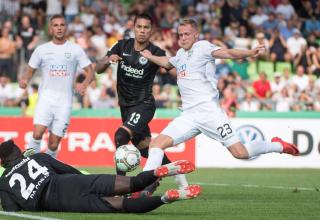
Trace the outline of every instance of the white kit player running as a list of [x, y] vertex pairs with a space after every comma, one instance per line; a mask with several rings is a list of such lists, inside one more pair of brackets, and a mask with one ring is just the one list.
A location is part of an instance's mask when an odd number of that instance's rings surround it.
[[36, 153], [40, 152], [40, 143], [43, 135], [47, 128], [50, 130], [47, 153], [55, 158], [58, 146], [68, 127], [70, 119], [72, 106], [73, 88], [78, 64], [84, 71], [86, 75], [86, 79], [81, 83], [76, 85], [76, 91], [83, 95], [87, 87], [92, 80], [94, 76], [93, 68], [89, 59], [82, 48], [78, 45], [66, 40], [66, 33], [67, 29], [64, 17], [61, 15], [54, 15], [50, 20], [49, 31], [52, 36], [52, 41], [39, 46], [33, 53], [29, 61], [26, 73], [22, 75], [19, 81], [19, 86], [25, 89], [33, 74], [37, 68], [41, 68], [42, 78], [39, 89], [39, 97], [34, 116], [33, 122], [34, 126], [33, 131], [33, 135], [27, 149], [33, 149]]
[[260, 45], [253, 50], [225, 49], [219, 47], [206, 41], [198, 41], [199, 34], [197, 24], [193, 19], [184, 19], [179, 25], [178, 30], [179, 42], [180, 48], [175, 57], [169, 58], [165, 56], [161, 57], [152, 55], [149, 51], [145, 50], [141, 52], [144, 57], [157, 64], [168, 69], [175, 67], [177, 71], [177, 81], [182, 101], [182, 114], [171, 122], [150, 144], [149, 157], [143, 170], [151, 170], [160, 166], [165, 149], [186, 141], [202, 133], [211, 138], [217, 140], [228, 149], [235, 158], [242, 159], [249, 159], [265, 153], [276, 152], [297, 155], [300, 153], [295, 145], [285, 142], [277, 137], [273, 138], [271, 142], [263, 141], [253, 141], [244, 145], [240, 142], [230, 121], [226, 114], [219, 106], [218, 98], [217, 82], [214, 76], [215, 72], [215, 58], [226, 59], [239, 59], [257, 56], [264, 52], [264, 46]]

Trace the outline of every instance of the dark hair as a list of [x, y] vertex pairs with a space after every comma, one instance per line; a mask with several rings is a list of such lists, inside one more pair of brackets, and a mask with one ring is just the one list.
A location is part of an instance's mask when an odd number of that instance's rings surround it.
[[142, 19], [149, 20], [152, 27], [153, 23], [153, 20], [151, 16], [147, 14], [138, 14], [140, 15], [136, 15], [134, 19], [134, 23], [135, 25], [138, 19]]
[[38, 90], [39, 87], [38, 84], [34, 83], [32, 83], [31, 86], [32, 89]]
[[55, 19], [60, 18], [65, 19], [63, 15], [59, 14], [56, 14], [51, 17], [50, 18], [50, 22], [51, 22]]
[[9, 140], [0, 144], [0, 151], [1, 165], [5, 168], [12, 162], [20, 156], [22, 155], [21, 152], [21, 151], [17, 145], [12, 141], [14, 140]]

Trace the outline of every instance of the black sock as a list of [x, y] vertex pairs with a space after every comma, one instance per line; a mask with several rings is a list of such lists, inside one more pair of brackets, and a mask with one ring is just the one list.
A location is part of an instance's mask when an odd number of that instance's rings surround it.
[[139, 149], [140, 152], [142, 157], [147, 158], [148, 158], [148, 154], [149, 148], [145, 148], [143, 149]]
[[[123, 145], [128, 144], [131, 138], [129, 133], [128, 132], [128, 131], [121, 127], [116, 131], [115, 136], [115, 140], [116, 148]], [[118, 175], [125, 176], [126, 174], [126, 172], [122, 171], [117, 168], [116, 169], [116, 174]]]
[[153, 210], [164, 204], [161, 200], [161, 196], [155, 196], [151, 197], [144, 197], [135, 199], [125, 198], [124, 197], [123, 204], [123, 209], [125, 212], [134, 213], [145, 213]]
[[125, 128], [120, 127], [115, 133], [115, 138], [114, 136], [116, 147], [117, 149], [120, 146], [128, 144], [131, 139], [130, 135], [127, 130], [123, 129]]
[[167, 156], [168, 155], [164, 154], [162, 162], [162, 165], [168, 164], [171, 163], [171, 162]]
[[148, 170], [150, 171], [145, 171], [138, 174], [137, 176], [131, 177], [130, 186], [130, 190], [131, 192], [135, 192], [143, 190], [144, 188], [148, 186], [154, 182], [159, 178], [154, 175], [154, 170]]

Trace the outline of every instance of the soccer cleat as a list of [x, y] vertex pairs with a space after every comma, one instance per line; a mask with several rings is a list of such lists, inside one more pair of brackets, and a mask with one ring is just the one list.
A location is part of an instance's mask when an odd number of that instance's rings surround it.
[[89, 172], [85, 170], [78, 170], [82, 173], [80, 174], [86, 175], [90, 175], [90, 172]]
[[155, 176], [160, 177], [172, 176], [175, 175], [189, 173], [195, 170], [195, 166], [190, 161], [186, 160], [181, 160], [177, 161], [167, 164], [164, 165], [155, 169]]
[[30, 148], [26, 149], [23, 153], [23, 156], [26, 157], [28, 157], [35, 154], [35, 152], [34, 148]]
[[127, 198], [135, 199], [145, 197], [150, 197], [153, 195], [149, 192], [144, 190], [143, 191], [135, 192], [128, 195]]
[[296, 156], [300, 155], [299, 154], [299, 151], [297, 147], [293, 144], [283, 141], [281, 138], [277, 137], [273, 137], [271, 140], [271, 142], [276, 142], [280, 143], [283, 147], [283, 153], [290, 154]]
[[179, 200], [182, 200], [191, 199], [199, 196], [201, 192], [201, 187], [198, 185], [189, 185], [189, 186], [183, 189], [178, 190], [176, 189], [172, 189], [165, 192], [164, 198], [165, 202], [171, 202]]
[[160, 179], [157, 180], [153, 183], [145, 188], [144, 190], [132, 193], [127, 197], [129, 198], [136, 198], [147, 197], [151, 197], [154, 192], [155, 192], [157, 188], [160, 184]]

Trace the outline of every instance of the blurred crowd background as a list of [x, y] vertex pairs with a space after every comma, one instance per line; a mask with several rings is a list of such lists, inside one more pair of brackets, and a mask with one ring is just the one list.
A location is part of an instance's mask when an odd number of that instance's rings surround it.
[[[133, 37], [133, 19], [135, 14], [146, 13], [152, 16], [155, 22], [152, 42], [166, 51], [168, 56], [173, 56], [178, 49], [177, 26], [180, 19], [184, 17], [193, 17], [199, 24], [200, 38], [207, 40], [221, 47], [250, 49], [259, 44], [264, 44], [267, 52], [259, 58], [242, 60], [216, 60], [217, 68], [217, 78], [221, 104], [230, 116], [235, 116], [236, 110], [247, 111], [320, 111], [320, 0], [173, 0], [15, 0], [0, 0], [0, 106], [23, 107], [26, 115], [32, 115], [37, 98], [38, 85], [41, 79], [39, 72], [34, 78], [27, 91], [18, 89], [17, 79], [24, 71], [31, 54], [36, 46], [49, 40], [47, 31], [48, 19], [55, 14], [64, 14], [68, 23], [68, 39], [79, 44], [87, 53], [93, 62], [103, 57], [111, 46], [120, 39]], [[116, 66], [110, 66], [104, 74], [100, 74], [88, 89], [85, 96], [76, 95], [74, 99], [74, 108], [108, 109], [117, 107], [116, 86]], [[175, 78], [164, 69], [160, 69], [154, 83], [153, 91], [158, 108], [177, 108], [181, 104]], [[80, 81], [83, 76], [80, 70], [77, 80]]]

